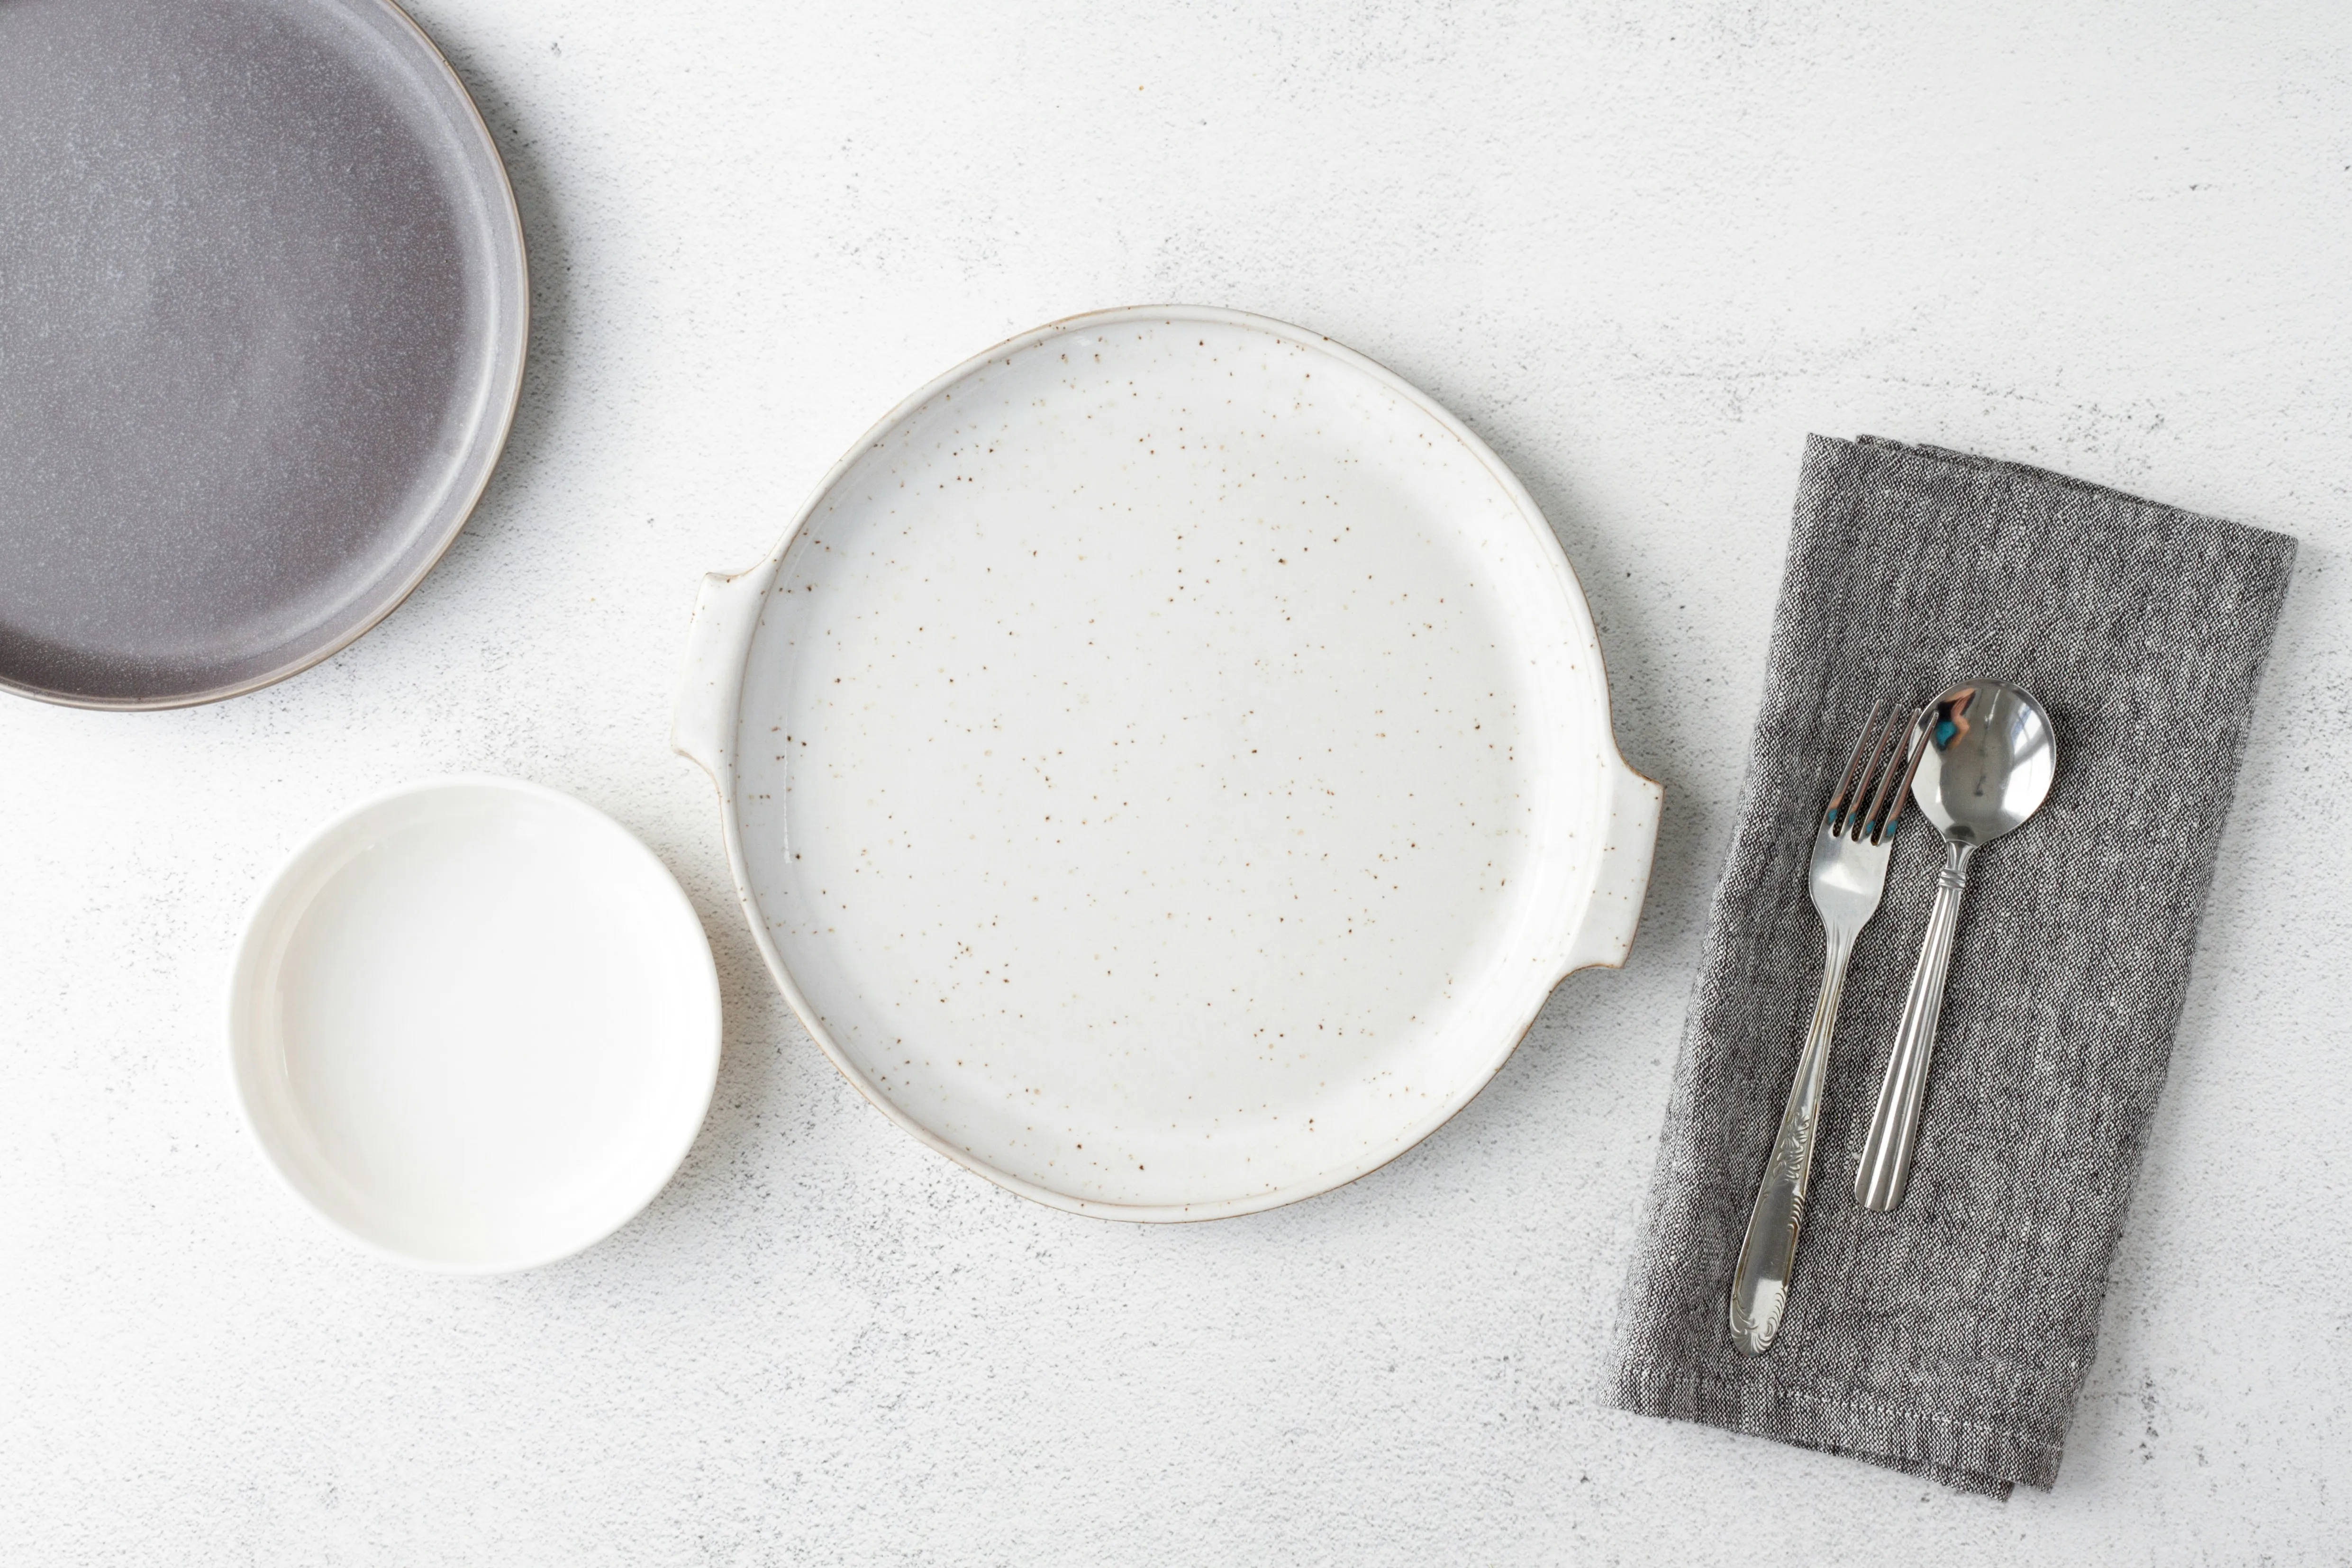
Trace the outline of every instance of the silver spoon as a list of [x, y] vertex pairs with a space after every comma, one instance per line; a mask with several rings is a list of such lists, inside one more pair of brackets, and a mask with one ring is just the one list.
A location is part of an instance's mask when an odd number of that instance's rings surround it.
[[1864, 1208], [1885, 1212], [1897, 1207], [1905, 1192], [1962, 898], [1975, 854], [1983, 845], [2021, 825], [2043, 803], [2055, 773], [2055, 729], [2041, 703], [2018, 686], [2002, 682], [1979, 680], [1940, 695], [1926, 715], [1929, 742], [1914, 779], [1913, 799], [1945, 839], [1947, 854], [1922, 949], [1906, 997], [1898, 1032], [1857, 1170], [1855, 1197]]

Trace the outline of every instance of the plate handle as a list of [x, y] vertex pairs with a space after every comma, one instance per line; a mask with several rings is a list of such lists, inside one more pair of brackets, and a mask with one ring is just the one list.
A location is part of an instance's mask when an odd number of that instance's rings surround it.
[[1574, 925], [1561, 969], [1562, 976], [1588, 967], [1622, 967], [1630, 950], [1648, 883], [1664, 791], [1661, 785], [1633, 771], [1612, 748], [1605, 764], [1608, 801], [1600, 863], [1585, 906]]
[[729, 757], [745, 662], [765, 594], [773, 579], [776, 562], [773, 558], [738, 574], [708, 573], [703, 577], [688, 636], [686, 664], [673, 706], [671, 747], [708, 771], [724, 797], [729, 791]]

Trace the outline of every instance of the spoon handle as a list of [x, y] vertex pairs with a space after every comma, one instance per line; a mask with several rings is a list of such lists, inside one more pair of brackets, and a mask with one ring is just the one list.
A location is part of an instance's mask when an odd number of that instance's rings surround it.
[[1977, 846], [1948, 842], [1947, 863], [1940, 873], [1925, 939], [1906, 996], [1896, 1037], [1863, 1149], [1854, 1186], [1856, 1200], [1866, 1209], [1886, 1212], [1898, 1207], [1905, 1192], [1946, 985], [1961, 901]]

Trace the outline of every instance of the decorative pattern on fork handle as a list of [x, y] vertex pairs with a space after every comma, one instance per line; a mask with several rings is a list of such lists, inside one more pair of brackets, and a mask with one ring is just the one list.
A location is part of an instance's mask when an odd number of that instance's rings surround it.
[[1745, 1354], [1760, 1354], [1771, 1346], [1781, 1325], [1810, 1186], [1830, 1045], [1854, 939], [1879, 906], [1894, 831], [1926, 747], [1919, 713], [1898, 706], [1882, 729], [1884, 701], [1874, 706], [1817, 831], [1810, 875], [1811, 897], [1824, 925], [1826, 952], [1822, 981], [1792, 1088], [1763, 1175], [1732, 1282], [1728, 1320], [1733, 1343]]

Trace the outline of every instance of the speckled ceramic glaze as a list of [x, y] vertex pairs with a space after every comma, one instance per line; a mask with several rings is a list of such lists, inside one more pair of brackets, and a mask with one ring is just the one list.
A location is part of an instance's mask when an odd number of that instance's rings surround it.
[[446, 549], [488, 478], [520, 387], [527, 308], [521, 233], [497, 151], [463, 88], [425, 37], [386, 0], [8, 0], [0, 5], [0, 685], [49, 700], [101, 707], [168, 706], [232, 695], [293, 674], [343, 646], [394, 609]]
[[1070, 1209], [1136, 1220], [1244, 1214], [1328, 1189], [1381, 1165], [1438, 1126], [1492, 1077], [1565, 972], [1623, 960], [1647, 876], [1660, 791], [1628, 770], [1612, 742], [1604, 672], [1582, 595], [1553, 536], [1517, 481], [1460, 423], [1379, 366], [1314, 334], [1228, 310], [1160, 308], [1084, 316], [1010, 342], [917, 394], [842, 461], [765, 562], [704, 585], [675, 739], [719, 781], [733, 869], [758, 942], [797, 1012], [851, 1082], [922, 1141], [1014, 1191]]

